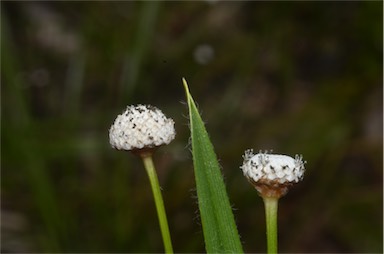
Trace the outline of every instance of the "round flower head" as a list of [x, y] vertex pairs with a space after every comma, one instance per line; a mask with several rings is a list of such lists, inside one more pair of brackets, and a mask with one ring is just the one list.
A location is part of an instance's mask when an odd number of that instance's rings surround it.
[[109, 130], [109, 135], [110, 143], [112, 147], [119, 150], [138, 151], [142, 149], [151, 149], [165, 144], [169, 144], [175, 137], [174, 121], [170, 118], [168, 118], [163, 114], [161, 110], [153, 106], [147, 105], [139, 105], [133, 106], [128, 106], [126, 110], [122, 114], [118, 115], [114, 123]]
[[285, 195], [288, 191], [289, 186], [302, 180], [304, 175], [305, 168], [304, 167], [305, 162], [302, 161], [302, 156], [297, 155], [293, 158], [289, 156], [263, 153], [253, 154], [253, 150], [246, 150], [243, 156], [244, 160], [243, 165], [240, 167], [247, 178], [254, 186], [262, 196], [271, 197], [280, 197]]

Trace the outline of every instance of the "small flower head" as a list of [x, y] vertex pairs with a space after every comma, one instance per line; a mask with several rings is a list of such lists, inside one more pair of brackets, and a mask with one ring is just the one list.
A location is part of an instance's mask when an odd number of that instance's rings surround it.
[[240, 167], [247, 178], [254, 186], [263, 197], [279, 197], [283, 196], [288, 192], [288, 188], [295, 183], [297, 183], [303, 179], [305, 169], [304, 167], [305, 161], [304, 163], [301, 156], [297, 155], [293, 158], [289, 156], [263, 153], [253, 154], [253, 150], [246, 150], [243, 156], [244, 160], [243, 165]]
[[131, 151], [150, 150], [162, 145], [169, 144], [175, 137], [174, 121], [170, 118], [168, 118], [163, 114], [161, 110], [153, 106], [147, 105], [139, 105], [133, 106], [128, 106], [126, 110], [122, 114], [118, 115], [114, 123], [109, 130], [109, 137], [111, 146], [116, 149]]

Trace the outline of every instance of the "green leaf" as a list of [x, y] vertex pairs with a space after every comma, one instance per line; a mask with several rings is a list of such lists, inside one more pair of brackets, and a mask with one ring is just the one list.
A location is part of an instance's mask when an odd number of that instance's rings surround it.
[[240, 241], [234, 218], [225, 187], [221, 171], [211, 142], [203, 122], [191, 95], [190, 95], [187, 83], [183, 78], [189, 110], [190, 125], [192, 145], [192, 150], [197, 192], [198, 197], [198, 201], [202, 224], [205, 241], [205, 245], [207, 253], [243, 253], [242, 247]]

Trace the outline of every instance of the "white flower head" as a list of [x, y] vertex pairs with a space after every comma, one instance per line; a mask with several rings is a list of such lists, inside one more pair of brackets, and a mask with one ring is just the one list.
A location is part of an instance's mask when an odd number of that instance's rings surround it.
[[163, 145], [168, 144], [174, 139], [176, 134], [173, 119], [166, 117], [160, 109], [150, 105], [139, 105], [128, 106], [126, 110], [122, 114], [118, 115], [109, 131], [109, 137], [111, 146], [116, 149], [121, 150], [136, 151], [134, 150], [149, 149]]
[[286, 155], [270, 154], [260, 152], [257, 154], [253, 154], [253, 150], [251, 148], [250, 150], [246, 150], [243, 156], [244, 160], [243, 165], [240, 167], [247, 178], [255, 187], [259, 191], [261, 195], [281, 197], [287, 193], [289, 186], [302, 180], [304, 176], [305, 169], [303, 159], [302, 161], [302, 156], [297, 155], [293, 158]]

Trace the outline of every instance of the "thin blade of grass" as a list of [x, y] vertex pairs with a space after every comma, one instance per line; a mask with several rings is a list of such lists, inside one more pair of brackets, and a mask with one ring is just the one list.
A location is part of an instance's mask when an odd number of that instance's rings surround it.
[[198, 200], [205, 242], [206, 251], [209, 253], [243, 253], [242, 247], [240, 241], [234, 218], [219, 165], [211, 142], [203, 122], [192, 97], [189, 92], [188, 86], [184, 78], [183, 80], [189, 109], [190, 126], [192, 146], [192, 150]]

